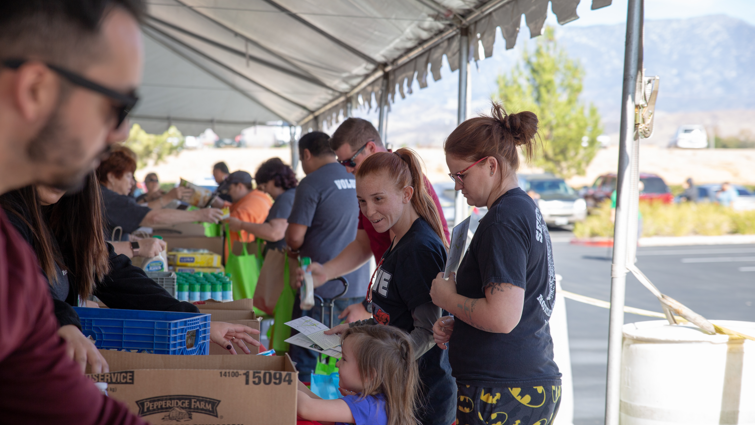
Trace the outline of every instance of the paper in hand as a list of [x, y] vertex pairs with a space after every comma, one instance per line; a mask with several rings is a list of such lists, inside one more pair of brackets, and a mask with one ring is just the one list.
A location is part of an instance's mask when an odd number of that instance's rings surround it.
[[455, 273], [458, 269], [466, 248], [466, 244], [468, 237], [469, 226], [471, 217], [468, 217], [453, 228], [451, 238], [448, 258], [443, 276], [447, 280], [451, 273]]

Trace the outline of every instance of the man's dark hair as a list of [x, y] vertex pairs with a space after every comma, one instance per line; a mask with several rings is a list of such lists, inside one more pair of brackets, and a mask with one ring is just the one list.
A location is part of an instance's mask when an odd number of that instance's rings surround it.
[[333, 151], [337, 150], [344, 144], [348, 143], [355, 151], [372, 140], [377, 146], [383, 146], [383, 144], [378, 131], [369, 121], [358, 118], [347, 118], [336, 130], [330, 140], [330, 146]]
[[218, 170], [226, 174], [230, 174], [229, 169], [226, 163], [221, 161], [213, 165], [213, 171], [216, 170]]
[[120, 7], [132, 15], [140, 23], [146, 14], [146, 5], [144, 0], [10, 0], [0, 2], [0, 59], [37, 59], [74, 70], [81, 70], [101, 52], [98, 45], [98, 37], [104, 17], [115, 7]]
[[330, 137], [325, 133], [316, 131], [303, 135], [298, 143], [300, 156], [306, 148], [313, 156], [318, 157], [326, 155], [335, 156], [334, 152], [329, 145], [329, 141]]

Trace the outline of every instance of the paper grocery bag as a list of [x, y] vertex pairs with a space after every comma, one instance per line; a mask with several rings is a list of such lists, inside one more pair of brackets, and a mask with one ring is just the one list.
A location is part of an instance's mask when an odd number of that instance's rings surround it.
[[254, 306], [267, 314], [272, 316], [281, 294], [285, 287], [289, 285], [292, 277], [295, 279], [295, 273], [291, 273], [298, 265], [297, 261], [288, 257], [284, 250], [270, 249], [267, 253], [261, 269], [259, 278], [254, 295]]

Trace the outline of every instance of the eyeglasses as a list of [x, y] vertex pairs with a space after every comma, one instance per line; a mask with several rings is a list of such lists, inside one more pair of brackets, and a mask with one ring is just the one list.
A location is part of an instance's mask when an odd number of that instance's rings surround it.
[[339, 161], [340, 164], [346, 167], [348, 167], [355, 168], [357, 165], [354, 160], [365, 148], [370, 142], [374, 142], [373, 140], [369, 140], [367, 143], [357, 150], [355, 154], [349, 159], [341, 161]]
[[147, 179], [146, 178], [145, 183], [159, 183], [159, 180], [157, 179]]
[[485, 160], [489, 157], [487, 156], [482, 158], [463, 170], [459, 172], [455, 173], [450, 173], [448, 174], [451, 179], [455, 183], [458, 181], [463, 186], [464, 184], [463, 179], [465, 171], [466, 172], [476, 165]]
[[[98, 84], [80, 75], [57, 66], [43, 62], [47, 67], [65, 78], [70, 82], [74, 84], [105, 96], [118, 103], [115, 108], [117, 119], [115, 129], [119, 128], [125, 120], [130, 111], [134, 108], [139, 99], [134, 93], [124, 94]], [[10, 59], [2, 61], [2, 65], [10, 69], [17, 70], [28, 60], [22, 59]]]

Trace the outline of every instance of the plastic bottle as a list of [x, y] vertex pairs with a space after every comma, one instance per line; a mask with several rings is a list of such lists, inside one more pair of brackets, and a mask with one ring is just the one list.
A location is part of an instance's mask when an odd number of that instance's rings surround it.
[[190, 283], [189, 297], [189, 301], [193, 302], [198, 301], [200, 301], [200, 295], [201, 287], [200, 283], [196, 280], [195, 280]]
[[177, 299], [180, 301], [189, 301], [189, 284], [186, 282], [182, 281], [181, 283], [177, 283]]
[[223, 290], [222, 283], [216, 280], [212, 282], [211, 287], [212, 287], [211, 298], [217, 301], [222, 301], [223, 299]]
[[207, 300], [211, 298], [211, 294], [212, 288], [210, 283], [206, 280], [204, 280], [201, 284], [200, 300], [203, 301]]
[[300, 308], [304, 311], [310, 310], [315, 305], [314, 294], [314, 283], [312, 275], [308, 270], [312, 260], [308, 257], [303, 257], [301, 260], [301, 265], [304, 272], [304, 281], [301, 290], [301, 299]]
[[222, 285], [223, 295], [223, 301], [232, 301], [234, 300], [233, 295], [233, 289], [232, 284], [230, 280], [226, 278], [223, 283]]
[[[167, 258], [167, 254], [165, 250], [162, 250], [157, 256], [150, 258], [142, 263], [142, 268], [147, 272], [163, 272], [168, 270]], [[162, 236], [154, 236], [154, 238], [162, 240]]]

